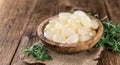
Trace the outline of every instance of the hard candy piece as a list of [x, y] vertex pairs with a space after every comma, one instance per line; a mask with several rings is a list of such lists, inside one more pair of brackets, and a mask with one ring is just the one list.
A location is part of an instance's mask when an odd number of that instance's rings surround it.
[[54, 40], [52, 41], [58, 42], [65, 43], [66, 39], [65, 36], [64, 36], [60, 34], [54, 34], [52, 39]]
[[45, 30], [44, 35], [47, 39], [52, 40], [52, 35], [54, 34], [50, 33], [52, 32], [46, 31]]
[[76, 33], [72, 28], [66, 27], [61, 30], [63, 31], [61, 31], [64, 36], [67, 37]]
[[67, 20], [69, 26], [75, 30], [75, 31], [81, 27], [82, 26], [80, 20], [79, 20], [76, 18], [71, 17], [71, 18]]
[[88, 34], [91, 30], [90, 28], [82, 27], [78, 29], [77, 32], [79, 35], [84, 35]]
[[87, 14], [82, 11], [75, 11], [73, 14], [79, 17], [81, 20], [82, 25], [86, 27], [91, 27], [91, 19], [86, 15]]
[[97, 29], [99, 25], [96, 20], [91, 20], [92, 26], [90, 26], [94, 29]]
[[92, 37], [96, 35], [96, 31], [94, 30], [93, 30], [89, 32], [89, 35], [92, 36]]
[[80, 41], [83, 42], [88, 40], [91, 39], [91, 36], [87, 34], [85, 35], [80, 36]]
[[74, 34], [74, 35], [69, 36], [67, 40], [67, 43], [77, 43], [79, 41], [79, 37], [78, 34]]
[[58, 15], [60, 20], [64, 20], [64, 21], [68, 19], [71, 15], [71, 13], [59, 13], [59, 15]]
[[54, 18], [49, 21], [49, 24], [53, 24], [60, 21], [59, 20], [57, 17]]

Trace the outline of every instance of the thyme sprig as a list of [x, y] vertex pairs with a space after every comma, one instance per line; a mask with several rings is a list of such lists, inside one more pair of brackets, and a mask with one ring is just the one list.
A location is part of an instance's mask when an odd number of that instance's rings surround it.
[[37, 60], [41, 60], [42, 61], [47, 60], [51, 60], [52, 58], [46, 51], [46, 47], [45, 49], [44, 44], [40, 44], [38, 45], [34, 45], [33, 47], [29, 48], [27, 48], [23, 49], [23, 53], [28, 56], [32, 56]]
[[[114, 52], [118, 54], [120, 54], [120, 25], [119, 27], [118, 23], [111, 21], [107, 21], [101, 20], [102, 23], [104, 27], [104, 31], [102, 36], [100, 40], [95, 46], [96, 47], [102, 47], [109, 50]], [[100, 17], [96, 14], [92, 16], [94, 16], [94, 17], [98, 18]]]

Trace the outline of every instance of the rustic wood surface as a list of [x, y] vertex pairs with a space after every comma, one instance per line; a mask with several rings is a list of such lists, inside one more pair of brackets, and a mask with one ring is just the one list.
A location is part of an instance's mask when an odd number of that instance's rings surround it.
[[[0, 0], [0, 65], [27, 65], [27, 64], [22, 62], [19, 56], [20, 52], [20, 50], [26, 47], [30, 46], [40, 39], [38, 37], [36, 33], [37, 26], [42, 22], [42, 21], [51, 16], [53, 16], [59, 13], [60, 12], [70, 11], [74, 9], [74, 10], [79, 9], [83, 10], [88, 12], [99, 13], [101, 18], [107, 15], [109, 20], [111, 19], [120, 23], [120, 0], [74, 0], [76, 1], [72, 0]], [[117, 55], [106, 50], [101, 54], [101, 57], [99, 61], [98, 65], [120, 65], [120, 56]], [[23, 44], [21, 40], [25, 40], [26, 44]], [[34, 65], [36, 65], [35, 63]]]

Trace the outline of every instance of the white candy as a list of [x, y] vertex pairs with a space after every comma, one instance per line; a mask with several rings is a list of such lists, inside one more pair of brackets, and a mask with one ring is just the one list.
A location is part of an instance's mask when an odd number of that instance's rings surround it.
[[50, 24], [46, 25], [46, 26], [44, 30], [47, 31], [54, 27], [54, 24]]
[[82, 11], [76, 11], [75, 10], [74, 15], [80, 17], [81, 21], [83, 26], [87, 27], [91, 27], [91, 19], [86, 15], [87, 14]]
[[69, 26], [75, 30], [79, 29], [82, 25], [81, 24], [80, 20], [72, 18], [71, 18], [67, 20]]
[[61, 31], [64, 36], [67, 37], [71, 35], [75, 34], [75, 32], [72, 28], [66, 27], [61, 30], [63, 31]]
[[96, 31], [92, 30], [94, 31], [90, 31], [89, 34], [91, 37], [95, 36], [96, 35]]
[[50, 24], [47, 24], [44, 30], [44, 35], [47, 39], [52, 40], [56, 42], [65, 43], [75, 43], [82, 42], [86, 41], [90, 39], [94, 36], [96, 35], [96, 31], [94, 31], [98, 28], [98, 24], [95, 20], [91, 20], [83, 11], [75, 11], [73, 14], [69, 13], [61, 13], [57, 16], [59, 17], [56, 17], [50, 20], [49, 23]]
[[82, 27], [78, 29], [77, 33], [80, 35], [84, 35], [89, 33], [91, 29], [84, 27]]
[[60, 20], [67, 20], [71, 15], [71, 13], [59, 13], [59, 15], [58, 15]]
[[69, 43], [77, 43], [79, 41], [79, 37], [78, 34], [74, 34], [74, 35], [69, 36], [66, 42]]
[[63, 29], [61, 28], [65, 25], [59, 22], [57, 23], [55, 23], [55, 28]]
[[48, 31], [44, 31], [44, 35], [47, 39], [52, 40], [52, 36], [53, 34], [52, 33]]
[[54, 28], [56, 27], [52, 28], [51, 28], [50, 32], [54, 34], [59, 33], [57, 34], [61, 33], [61, 29], [59, 28]]
[[97, 29], [99, 25], [96, 21], [97, 20], [91, 20], [92, 26], [90, 26], [94, 29]]
[[91, 37], [90, 35], [84, 35], [80, 36], [80, 41], [83, 42], [88, 40], [92, 38]]
[[60, 21], [59, 20], [57, 17], [54, 18], [49, 21], [49, 24], [53, 24]]
[[66, 39], [63, 35], [59, 34], [54, 34], [52, 39], [54, 40], [52, 41], [58, 42], [65, 43]]

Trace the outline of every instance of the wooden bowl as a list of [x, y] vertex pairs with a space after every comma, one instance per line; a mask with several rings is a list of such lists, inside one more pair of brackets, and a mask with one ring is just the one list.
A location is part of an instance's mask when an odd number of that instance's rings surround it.
[[74, 43], [66, 44], [68, 43], [65, 44], [57, 42], [52, 41], [47, 39], [44, 35], [44, 30], [45, 26], [49, 23], [49, 20], [57, 16], [52, 16], [54, 17], [51, 17], [47, 19], [42, 22], [41, 23], [38, 27], [37, 34], [38, 32], [38, 35], [40, 38], [43, 44], [44, 42], [45, 46], [57, 52], [64, 53], [72, 53], [81, 51], [90, 49], [91, 48], [99, 41], [103, 33], [103, 26], [101, 22], [99, 22], [101, 21], [91, 16], [89, 16], [90, 18], [95, 20], [99, 23], [99, 27], [98, 27], [96, 36], [95, 36], [91, 39], [87, 41], [80, 43]]

